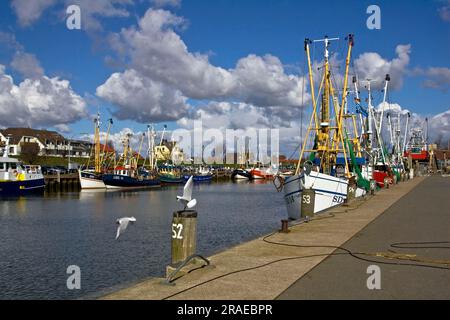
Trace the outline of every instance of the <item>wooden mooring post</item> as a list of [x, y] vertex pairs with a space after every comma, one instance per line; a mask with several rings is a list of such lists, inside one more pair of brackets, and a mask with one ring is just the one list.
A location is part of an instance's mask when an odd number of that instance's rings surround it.
[[191, 210], [185, 210], [181, 211], [173, 212], [172, 229], [171, 258], [171, 264], [174, 266], [184, 261], [189, 257], [196, 253], [197, 241], [197, 211]]
[[171, 264], [166, 267], [166, 279], [161, 283], [168, 285], [175, 285], [174, 281], [181, 275], [181, 276], [187, 273], [193, 267], [201, 263], [207, 266], [210, 265], [209, 260], [196, 253], [197, 241], [197, 212], [193, 210], [181, 210], [173, 213], [172, 228], [171, 257]]

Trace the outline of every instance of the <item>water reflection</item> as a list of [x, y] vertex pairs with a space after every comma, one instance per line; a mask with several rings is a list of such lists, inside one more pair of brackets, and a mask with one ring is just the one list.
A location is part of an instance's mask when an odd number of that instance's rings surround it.
[[[168, 186], [160, 189], [123, 191], [119, 190], [93, 190], [78, 192], [47, 193], [42, 197], [31, 197], [15, 199], [1, 199], [0, 204], [0, 234], [3, 238], [0, 242], [0, 299], [15, 298], [75, 298], [114, 286], [153, 276], [163, 276], [166, 265], [170, 262], [170, 231], [172, 212], [180, 209], [180, 204], [176, 202], [176, 196], [182, 192], [183, 186]], [[245, 181], [240, 183], [196, 184], [193, 189], [198, 202], [199, 221], [198, 230], [198, 252], [208, 255], [241, 242], [255, 238], [278, 227], [280, 219], [285, 216], [284, 207], [281, 196], [275, 192], [271, 184]], [[80, 266], [82, 274], [82, 290], [69, 291], [66, 287], [66, 267], [72, 264]], [[138, 221], [119, 240], [115, 242], [116, 218], [133, 215]]]

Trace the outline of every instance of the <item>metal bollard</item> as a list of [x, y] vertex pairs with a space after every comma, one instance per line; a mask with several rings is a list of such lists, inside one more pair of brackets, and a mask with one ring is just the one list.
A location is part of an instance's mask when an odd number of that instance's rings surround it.
[[373, 195], [375, 194], [376, 185], [377, 185], [375, 180], [370, 180], [370, 194]]
[[189, 257], [196, 253], [197, 237], [197, 211], [191, 210], [185, 210], [183, 211], [178, 211], [173, 213], [172, 229], [171, 260], [172, 265], [175, 265], [184, 261]]
[[389, 189], [389, 178], [387, 177], [385, 177], [383, 181], [384, 185], [385, 190], [386, 189]]
[[313, 217], [314, 215], [315, 194], [315, 190], [313, 189], [304, 189], [302, 190], [301, 199], [301, 216], [302, 218]]
[[289, 224], [288, 226], [289, 220], [284, 219], [282, 220], [281, 221], [281, 229], [278, 231], [281, 233], [289, 233]]

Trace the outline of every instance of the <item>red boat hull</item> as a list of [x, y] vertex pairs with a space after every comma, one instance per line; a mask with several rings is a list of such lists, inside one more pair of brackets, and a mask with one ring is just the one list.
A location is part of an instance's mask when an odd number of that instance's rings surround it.
[[389, 184], [392, 184], [393, 182], [392, 176], [391, 178], [388, 173], [384, 171], [380, 171], [376, 170], [373, 173], [373, 178], [376, 182], [377, 184], [380, 188], [384, 188], [384, 182], [385, 178], [388, 178], [389, 180]]
[[429, 155], [428, 151], [424, 150], [423, 150], [419, 153], [415, 153], [406, 151], [404, 154], [404, 157], [407, 158], [409, 157], [409, 155], [411, 156], [412, 160], [427, 161], [428, 161], [429, 157]]
[[273, 178], [273, 174], [267, 174], [266, 172], [256, 169], [254, 169], [250, 171], [250, 173], [253, 179], [271, 179]]

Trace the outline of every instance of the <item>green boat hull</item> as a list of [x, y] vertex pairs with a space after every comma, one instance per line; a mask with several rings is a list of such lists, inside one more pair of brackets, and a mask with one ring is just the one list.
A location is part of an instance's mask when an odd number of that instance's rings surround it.
[[161, 182], [162, 183], [168, 183], [175, 184], [184, 183], [184, 179], [182, 176], [178, 177], [169, 175], [159, 175], [159, 179]]

